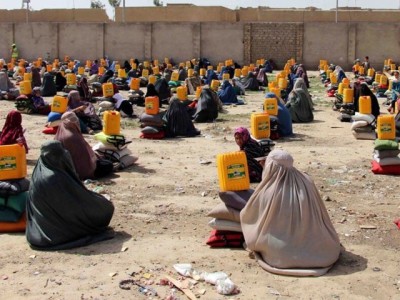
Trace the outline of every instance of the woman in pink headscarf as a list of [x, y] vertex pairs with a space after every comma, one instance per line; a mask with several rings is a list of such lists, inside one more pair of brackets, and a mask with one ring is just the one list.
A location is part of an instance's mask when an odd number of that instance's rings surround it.
[[250, 182], [260, 182], [263, 169], [262, 165], [255, 158], [260, 158], [265, 156], [264, 150], [262, 148], [259, 143], [250, 137], [250, 133], [245, 127], [240, 127], [235, 130], [234, 134], [235, 140], [240, 149], [244, 151], [246, 155], [249, 170], [250, 178]]
[[7, 116], [6, 121], [0, 135], [0, 145], [22, 144], [25, 148], [27, 154], [29, 149], [24, 136], [24, 130], [22, 127], [22, 116], [20, 112], [14, 110], [9, 112]]

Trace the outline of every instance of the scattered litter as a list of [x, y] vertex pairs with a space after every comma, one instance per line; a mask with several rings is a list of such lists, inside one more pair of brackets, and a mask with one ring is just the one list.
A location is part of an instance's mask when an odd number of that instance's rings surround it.
[[372, 270], [375, 272], [379, 272], [382, 270], [378, 267], [374, 267]]
[[128, 247], [123, 247], [121, 250], [121, 252], [126, 252], [128, 249]]
[[360, 225], [360, 229], [377, 229], [377, 226], [371, 225]]
[[108, 274], [110, 277], [113, 277], [117, 275], [119, 273], [115, 272], [112, 272]]
[[128, 280], [123, 280], [119, 282], [119, 287], [122, 289], [126, 290], [130, 290], [132, 285], [135, 285], [139, 287], [139, 292], [148, 296], [156, 296], [158, 295], [156, 291], [152, 288], [148, 286], [145, 286], [141, 284], [137, 281], [132, 279], [126, 279]]
[[330, 197], [326, 195], [324, 196], [323, 197], [323, 201], [328, 201], [326, 202], [331, 201], [332, 201]]
[[218, 293], [224, 295], [229, 295], [236, 294], [239, 292], [235, 284], [228, 278], [222, 280], [218, 280], [216, 284], [216, 288]]
[[32, 254], [34, 255], [30, 255], [29, 258], [34, 259], [36, 258], [36, 255]]
[[38, 271], [36, 271], [32, 274], [35, 275], [39, 275], [41, 273]]
[[222, 272], [215, 272], [213, 273], [207, 273], [204, 277], [205, 281], [214, 285], [220, 280], [224, 280], [228, 278], [228, 275], [226, 273]]
[[269, 293], [273, 295], [280, 296], [281, 294], [276, 290], [272, 288], [270, 288], [269, 291]]
[[343, 217], [339, 222], [339, 223], [343, 223], [347, 220], [346, 217]]
[[174, 269], [181, 275], [187, 277], [191, 277], [192, 275], [193, 270], [192, 269], [192, 265], [190, 264], [176, 264], [172, 266], [174, 267]]
[[153, 275], [149, 273], [145, 273], [141, 276], [144, 277], [146, 279], [150, 279], [152, 276]]
[[207, 160], [201, 160], [198, 162], [202, 165], [206, 165], [211, 164], [211, 161]]
[[204, 190], [201, 194], [202, 197], [205, 197], [207, 194], [206, 190], [205, 192]]
[[8, 276], [6, 275], [2, 275], [1, 279], [3, 280], [7, 280], [8, 278]]

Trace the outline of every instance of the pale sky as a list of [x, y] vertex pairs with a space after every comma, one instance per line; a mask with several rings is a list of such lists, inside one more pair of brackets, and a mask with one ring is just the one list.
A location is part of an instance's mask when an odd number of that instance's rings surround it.
[[[263, 0], [250, 0], [246, 1], [242, 0], [197, 0], [193, 1], [177, 0], [163, 0], [164, 5], [168, 4], [185, 3], [189, 3], [200, 6], [222, 6], [233, 9], [240, 7], [249, 7], [268, 6], [272, 8], [292, 8], [290, 7], [302, 8], [312, 6], [323, 9], [330, 9], [336, 7], [336, 0]], [[31, 9], [36, 10], [55, 8], [90, 8], [91, 0], [30, 0]], [[338, 0], [339, 6], [353, 6], [365, 8], [384, 9], [399, 9], [400, 5], [400, 0], [396, 1], [390, 0]], [[22, 0], [0, 0], [0, 9], [20, 9], [22, 6]], [[153, 0], [125, 0], [125, 7], [149, 6], [153, 6]], [[108, 0], [101, 0], [102, 3], [106, 4], [107, 11], [110, 17], [112, 16], [112, 9], [110, 8]]]

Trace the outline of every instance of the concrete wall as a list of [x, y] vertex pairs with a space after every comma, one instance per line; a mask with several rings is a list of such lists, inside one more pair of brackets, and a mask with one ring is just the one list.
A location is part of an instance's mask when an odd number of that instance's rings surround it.
[[76, 23], [60, 23], [58, 26], [58, 53], [60, 58], [62, 58], [66, 55], [79, 60], [93, 59], [102, 57], [104, 52], [104, 33], [103, 24], [84, 24], [84, 25]]
[[201, 35], [200, 46], [201, 44], [200, 56], [207, 58], [215, 65], [228, 59], [232, 59], [240, 64], [243, 64], [244, 42], [244, 37], [243, 24], [237, 23], [201, 23]]
[[23, 23], [0, 23], [0, 35], [3, 41], [0, 45], [0, 57], [10, 60], [10, 46], [15, 40], [21, 57], [31, 61], [39, 57], [47, 58], [48, 51], [50, 58], [62, 58], [67, 55], [74, 59], [83, 60], [100, 58], [107, 54], [113, 60], [123, 61], [132, 58], [143, 60], [171, 58], [176, 62], [182, 62], [199, 57], [206, 57], [214, 64], [230, 58], [241, 64], [253, 63], [260, 58], [272, 58], [281, 68], [288, 59], [293, 57], [310, 69], [316, 69], [320, 59], [326, 59], [330, 62], [341, 65], [344, 69], [349, 69], [357, 57], [361, 59], [366, 55], [370, 56], [371, 65], [380, 68], [385, 58], [392, 58], [395, 62], [400, 63], [400, 24], [352, 22], [340, 23], [315, 22], [297, 23], [272, 23], [268, 22], [242, 23], [207, 22], [203, 23], [190, 22], [124, 23], [51, 23], [45, 22]]

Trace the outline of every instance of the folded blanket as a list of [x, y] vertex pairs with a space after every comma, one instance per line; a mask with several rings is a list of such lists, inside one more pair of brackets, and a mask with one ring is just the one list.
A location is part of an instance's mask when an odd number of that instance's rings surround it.
[[368, 122], [364, 120], [359, 120], [361, 121], [356, 121], [352, 122], [351, 129], [352, 130], [356, 129], [357, 128], [368, 126]]
[[397, 150], [399, 149], [398, 144], [398, 142], [394, 140], [386, 140], [376, 139], [374, 143], [374, 150]]
[[22, 179], [4, 181], [0, 181], [0, 197], [5, 197], [11, 195], [15, 195], [28, 191], [30, 183], [29, 179], [24, 178]]
[[398, 165], [400, 165], [400, 157], [396, 156], [397, 157], [393, 157], [381, 158], [377, 157], [374, 153], [373, 157], [374, 161], [376, 161], [381, 166]]
[[375, 120], [375, 116], [371, 114], [361, 114], [357, 112], [354, 113], [356, 114], [351, 117], [353, 121], [365, 121], [369, 124], [373, 123]]
[[218, 230], [228, 231], [241, 232], [242, 232], [241, 224], [238, 222], [231, 221], [227, 220], [223, 220], [214, 218], [207, 224], [212, 228]]
[[376, 156], [378, 158], [382, 158], [395, 157], [399, 155], [400, 154], [400, 150], [375, 150], [374, 152], [374, 156]]
[[356, 128], [355, 130], [352, 130], [352, 133], [355, 138], [359, 140], [375, 140], [376, 138], [376, 133], [373, 131], [367, 132], [369, 131], [358, 131], [356, 130], [360, 128]]

